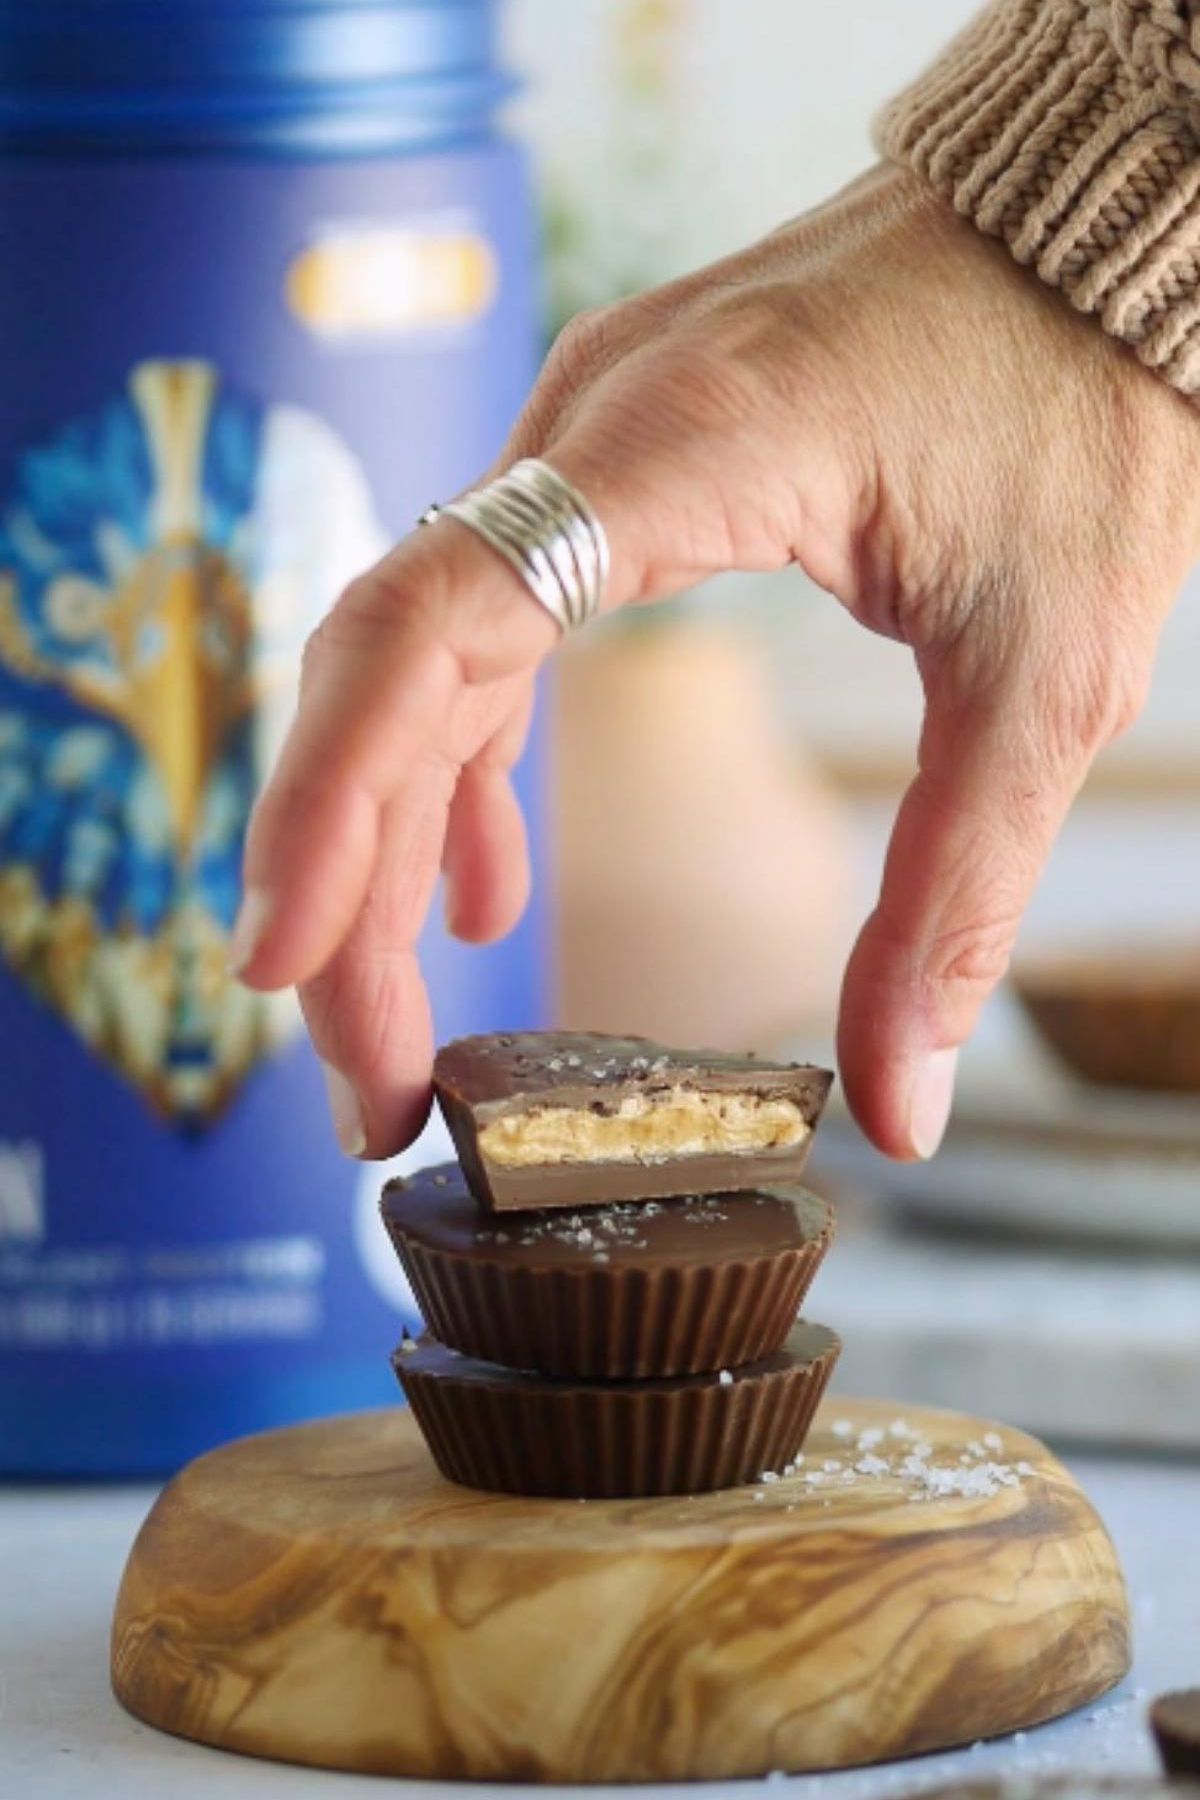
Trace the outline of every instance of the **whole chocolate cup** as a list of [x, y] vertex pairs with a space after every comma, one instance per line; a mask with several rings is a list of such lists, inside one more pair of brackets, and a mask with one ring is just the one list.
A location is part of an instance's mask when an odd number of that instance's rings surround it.
[[632, 1498], [703, 1492], [744, 1485], [786, 1470], [799, 1454], [841, 1349], [835, 1334], [820, 1325], [800, 1323], [783, 1350], [743, 1369], [668, 1381], [578, 1385], [523, 1374], [461, 1356], [429, 1338], [396, 1350], [392, 1363], [438, 1469], [449, 1480], [470, 1488], [548, 1498]]
[[828, 1203], [798, 1188], [617, 1206], [580, 1213], [481, 1215], [457, 1166], [450, 1164], [386, 1185], [382, 1215], [430, 1333], [447, 1347], [483, 1361], [563, 1379], [633, 1380], [703, 1374], [759, 1361], [782, 1347], [833, 1237], [834, 1219]]
[[1150, 1721], [1164, 1768], [1168, 1774], [1200, 1779], [1200, 1688], [1169, 1693], [1155, 1700], [1150, 1711]]

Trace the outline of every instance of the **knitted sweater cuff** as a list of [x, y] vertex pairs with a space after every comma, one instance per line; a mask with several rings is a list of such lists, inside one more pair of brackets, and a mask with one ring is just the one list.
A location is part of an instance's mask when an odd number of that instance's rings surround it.
[[875, 130], [882, 152], [918, 172], [982, 230], [1003, 240], [1019, 262], [1030, 266], [1185, 394], [1200, 392], [1200, 0], [996, 0], [929, 71], [886, 109]]

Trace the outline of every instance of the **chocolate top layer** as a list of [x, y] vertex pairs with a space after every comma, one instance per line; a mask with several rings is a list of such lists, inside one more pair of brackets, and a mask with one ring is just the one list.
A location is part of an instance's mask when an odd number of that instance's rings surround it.
[[574, 1385], [582, 1385], [590, 1392], [619, 1392], [626, 1388], [631, 1394], [667, 1393], [690, 1389], [735, 1386], [747, 1381], [785, 1373], [836, 1352], [838, 1337], [825, 1326], [800, 1320], [792, 1330], [783, 1348], [766, 1358], [736, 1368], [706, 1374], [625, 1382], [574, 1384], [566, 1379], [549, 1382], [545, 1378], [466, 1356], [449, 1349], [433, 1338], [408, 1339], [394, 1352], [393, 1361], [397, 1368], [419, 1374], [504, 1387], [550, 1386], [556, 1395], [567, 1395]]
[[772, 1062], [716, 1050], [676, 1050], [646, 1038], [580, 1032], [528, 1032], [467, 1037], [453, 1041], [438, 1052], [434, 1064], [434, 1088], [475, 1109], [481, 1119], [537, 1105], [585, 1107], [611, 1096], [615, 1107], [621, 1092], [687, 1087], [797, 1101], [810, 1125], [820, 1116], [832, 1082], [832, 1073], [812, 1065]]
[[785, 1188], [652, 1202], [590, 1206], [580, 1211], [512, 1212], [491, 1216], [480, 1213], [457, 1164], [445, 1164], [386, 1184], [381, 1211], [403, 1235], [440, 1252], [532, 1267], [590, 1266], [598, 1262], [647, 1267], [710, 1265], [768, 1257], [815, 1242], [832, 1230], [832, 1211], [826, 1203], [801, 1188]]

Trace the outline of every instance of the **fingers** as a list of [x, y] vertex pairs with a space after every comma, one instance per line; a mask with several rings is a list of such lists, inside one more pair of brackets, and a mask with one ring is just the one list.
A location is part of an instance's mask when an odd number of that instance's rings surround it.
[[410, 1142], [425, 1122], [432, 1045], [430, 1011], [417, 956], [417, 946], [441, 863], [447, 868], [452, 922], [462, 936], [481, 942], [510, 928], [522, 911], [529, 885], [523, 825], [507, 774], [523, 743], [532, 700], [527, 681], [467, 690], [459, 699], [448, 739], [454, 757], [440, 763], [432, 761], [386, 805], [366, 899], [332, 959], [301, 988], [301, 1000], [315, 1046], [325, 1065], [334, 1122], [343, 1148], [351, 1155], [386, 1156]]
[[957, 1052], [969, 1036], [984, 1002], [1006, 970], [1017, 929], [1065, 815], [1095, 753], [1119, 723], [1106, 699], [1080, 707], [1081, 687], [1063, 656], [1043, 682], [1015, 677], [994, 694], [955, 697], [946, 680], [931, 684], [919, 771], [899, 810], [886, 861], [879, 901], [857, 942], [843, 985], [838, 1057], [850, 1104], [865, 1132], [883, 1152], [905, 1159], [928, 1157], [938, 1148], [951, 1108]]
[[[252, 816], [245, 857], [246, 904], [233, 941], [236, 972], [255, 987], [275, 988], [309, 980], [330, 960], [354, 924], [379, 854], [382, 812], [393, 803], [421, 810], [430, 773], [454, 760], [448, 739], [462, 692], [532, 673], [557, 642], [557, 628], [508, 566], [481, 538], [452, 518], [406, 539], [344, 595], [309, 645], [298, 713], [274, 775]], [[740, 395], [725, 392], [719, 361], [691, 349], [679, 360], [633, 352], [601, 377], [564, 433], [544, 450], [548, 460], [587, 495], [607, 530], [612, 555], [606, 607], [658, 597], [700, 577], [732, 567], [777, 567], [789, 558], [794, 524], [762, 504], [772, 446], [759, 427], [750, 432], [758, 449], [737, 454], [745, 409]], [[498, 783], [485, 777], [489, 815], [512, 844], [514, 836]], [[730, 468], [744, 485], [747, 504], [728, 488]], [[466, 794], [463, 807], [482, 817], [476, 796]]]
[[502, 935], [517, 923], [529, 893], [529, 864], [522, 817], [505, 769], [478, 760], [462, 772], [447, 819], [429, 815], [415, 838], [407, 806], [388, 809], [371, 895], [332, 961], [299, 992], [313, 1042], [324, 1063], [332, 1116], [341, 1147], [350, 1156], [388, 1157], [413, 1140], [423, 1126], [428, 1110], [428, 1071], [432, 1055], [432, 1023], [416, 947], [436, 871], [436, 843], [446, 836], [447, 926], [465, 941], [484, 943]]
[[443, 859], [445, 882], [445, 916], [447, 928], [462, 941], [481, 944], [499, 939], [516, 925], [527, 903], [531, 884], [530, 860], [523, 817], [508, 774], [524, 743], [532, 701], [531, 688], [512, 712], [501, 731], [462, 771], [450, 809]]
[[430, 1096], [428, 1072], [433, 1052], [433, 1032], [428, 1000], [416, 954], [411, 948], [385, 955], [366, 935], [360, 940], [355, 933], [326, 972], [300, 991], [304, 1015], [314, 1044], [324, 1064], [332, 1119], [340, 1146], [348, 1157], [383, 1157], [395, 1154], [418, 1136], [428, 1116]]
[[437, 876], [454, 779], [413, 790], [385, 809], [371, 891], [335, 956], [299, 993], [314, 1046], [325, 1065], [332, 1113], [340, 1144], [349, 1155], [385, 1155], [413, 1139], [422, 1127], [428, 1108], [432, 1031], [429, 1006], [416, 953], [416, 943]]
[[[310, 644], [297, 716], [272, 779], [253, 812], [245, 856], [246, 900], [233, 947], [234, 967], [253, 987], [276, 988], [307, 981], [329, 962], [357, 919], [380, 851], [383, 815], [393, 803], [420, 819], [435, 811], [434, 790], [457, 779], [458, 769], [480, 746], [457, 741], [460, 698], [473, 684], [478, 692], [509, 672], [531, 670], [556, 642], [556, 627], [500, 559], [473, 534], [447, 521], [407, 541], [347, 592]], [[432, 858], [435, 872], [441, 860], [440, 842]]]

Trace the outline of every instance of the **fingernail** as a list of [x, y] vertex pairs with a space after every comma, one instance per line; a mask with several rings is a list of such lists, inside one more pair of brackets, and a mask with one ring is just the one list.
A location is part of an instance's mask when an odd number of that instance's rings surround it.
[[270, 898], [265, 891], [251, 888], [244, 894], [230, 938], [227, 953], [227, 964], [231, 974], [238, 976], [246, 969], [253, 958], [265, 933], [271, 910]]
[[953, 1047], [929, 1053], [916, 1066], [910, 1095], [909, 1118], [909, 1134], [913, 1150], [923, 1161], [931, 1158], [940, 1146], [950, 1117], [959, 1051]]
[[329, 1103], [336, 1136], [341, 1149], [347, 1156], [356, 1158], [362, 1156], [366, 1148], [366, 1137], [361, 1106], [356, 1091], [340, 1070], [327, 1063], [322, 1063], [327, 1088]]

